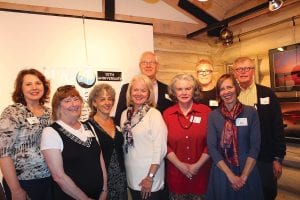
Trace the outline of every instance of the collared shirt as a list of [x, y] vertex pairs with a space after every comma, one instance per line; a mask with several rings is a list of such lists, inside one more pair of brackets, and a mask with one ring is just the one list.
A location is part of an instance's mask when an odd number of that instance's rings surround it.
[[42, 116], [37, 117], [31, 112], [23, 105], [19, 103], [16, 103], [5, 108], [1, 115], [0, 120], [0, 158], [8, 156], [13, 160], [14, 165], [16, 169], [17, 176], [19, 180], [28, 180], [44, 178], [51, 176], [49, 171], [42, 155], [40, 151], [40, 143], [41, 135], [43, 128], [49, 126], [51, 123], [51, 110], [46, 107]]
[[153, 82], [153, 89], [155, 98], [155, 102], [157, 105], [158, 97], [158, 85], [156, 80], [154, 81]]
[[[207, 143], [206, 145], [208, 115], [210, 111], [210, 108], [202, 104], [194, 104], [188, 114], [184, 116], [178, 104], [168, 108], [164, 113], [163, 116], [168, 128], [168, 149], [167, 154], [173, 152], [181, 162], [192, 164], [197, 162], [203, 153], [208, 154]], [[167, 181], [170, 191], [179, 194], [205, 194], [207, 189], [210, 165], [210, 162], [206, 162], [192, 179], [188, 179], [184, 174], [169, 161], [167, 163]]]
[[255, 106], [257, 103], [257, 91], [255, 83], [254, 82], [250, 85], [251, 86], [246, 89], [241, 88], [241, 91], [239, 96], [238, 97], [239, 100], [242, 104], [251, 106]]

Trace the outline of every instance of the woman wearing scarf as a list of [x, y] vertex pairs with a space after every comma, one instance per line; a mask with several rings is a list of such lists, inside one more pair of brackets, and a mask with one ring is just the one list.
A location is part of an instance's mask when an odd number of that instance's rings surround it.
[[125, 147], [125, 166], [128, 184], [133, 200], [147, 199], [148, 200], [157, 200], [161, 199], [161, 191], [164, 186], [164, 157], [166, 153], [166, 148], [167, 144], [166, 140], [167, 134], [167, 129], [163, 119], [159, 111], [154, 108], [155, 104], [155, 97], [153, 89], [153, 84], [147, 76], [143, 75], [136, 75], [131, 81], [128, 88], [126, 96], [127, 104], [127, 109], [121, 114], [121, 126], [125, 140], [124, 149]]
[[208, 130], [207, 143], [210, 155], [213, 161], [213, 165], [211, 169], [210, 177], [207, 196], [207, 200], [252, 200], [254, 199], [259, 200], [263, 199], [260, 179], [256, 165], [256, 161], [260, 148], [260, 136], [259, 119], [256, 110], [252, 107], [243, 105], [238, 101], [237, 97], [240, 93], [240, 89], [238, 84], [231, 74], [224, 74], [218, 79], [216, 89], [220, 106], [210, 114], [208, 122]]

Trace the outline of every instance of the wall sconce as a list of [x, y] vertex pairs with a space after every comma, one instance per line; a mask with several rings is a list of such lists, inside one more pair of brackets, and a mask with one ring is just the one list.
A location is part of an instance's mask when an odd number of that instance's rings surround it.
[[226, 46], [231, 46], [229, 45], [233, 44], [233, 37], [234, 39], [232, 31], [230, 30], [226, 27], [224, 27], [220, 32], [219, 40], [222, 41], [223, 45]]
[[278, 10], [283, 4], [283, 1], [281, 0], [269, 0], [269, 10], [272, 11]]

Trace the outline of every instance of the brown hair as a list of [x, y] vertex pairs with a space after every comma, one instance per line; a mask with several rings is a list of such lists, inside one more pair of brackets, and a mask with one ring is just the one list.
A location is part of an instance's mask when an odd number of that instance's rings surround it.
[[178, 100], [176, 96], [176, 91], [175, 85], [178, 80], [184, 80], [192, 82], [193, 86], [193, 101], [197, 103], [202, 99], [203, 95], [201, 91], [201, 86], [198, 80], [191, 75], [190, 74], [182, 73], [183, 74], [179, 74], [173, 77], [170, 84], [168, 88], [168, 92], [171, 99], [175, 102], [179, 101]]
[[100, 94], [105, 91], [112, 97], [113, 103], [114, 105], [115, 99], [115, 91], [113, 87], [111, 85], [107, 84], [103, 83], [105, 84], [99, 84], [93, 87], [93, 88], [89, 94], [88, 103], [89, 106], [91, 110], [90, 115], [90, 117], [93, 117], [97, 112], [96, 108], [93, 106], [93, 102], [95, 102], [97, 97], [99, 97]]
[[60, 104], [62, 100], [68, 97], [79, 97], [82, 102], [83, 100], [79, 93], [76, 89], [74, 85], [65, 85], [60, 87], [59, 87], [54, 94], [52, 100], [52, 116], [53, 120], [57, 120], [60, 118], [59, 113]]
[[49, 102], [50, 87], [50, 83], [43, 74], [39, 71], [35, 69], [31, 68], [32, 69], [26, 69], [22, 70], [19, 72], [15, 81], [14, 90], [12, 96], [12, 98], [13, 102], [18, 103], [20, 103], [24, 105], [27, 105], [27, 101], [26, 103], [24, 96], [22, 89], [22, 87], [24, 76], [28, 74], [36, 76], [42, 83], [44, 88], [44, 92], [42, 96], [39, 100], [39, 103], [42, 105], [47, 102]]
[[234, 86], [236, 91], [237, 97], [239, 96], [241, 90], [239, 85], [235, 78], [234, 78], [233, 74], [224, 74], [217, 80], [216, 87], [216, 96], [218, 101], [221, 102], [222, 100], [220, 96], [220, 88], [223, 82], [228, 79], [232, 80], [232, 82]]

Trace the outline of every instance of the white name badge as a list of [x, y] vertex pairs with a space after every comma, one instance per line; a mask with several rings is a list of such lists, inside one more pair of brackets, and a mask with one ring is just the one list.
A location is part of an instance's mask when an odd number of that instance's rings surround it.
[[214, 100], [209, 100], [209, 106], [219, 107], [218, 106], [218, 101]]
[[169, 95], [170, 94], [166, 94], [165, 92], [165, 99], [167, 99], [171, 101], [172, 101], [172, 100]]
[[260, 98], [260, 104], [264, 105], [268, 105], [270, 102], [270, 98], [268, 97], [263, 97], [265, 98]]
[[194, 116], [190, 118], [190, 122], [196, 123], [200, 123], [201, 122], [201, 118], [202, 117]]
[[29, 124], [33, 125], [31, 124], [38, 124], [39, 122], [39, 121], [37, 117], [29, 117], [28, 119], [27, 117], [27, 122], [28, 120]]
[[237, 118], [236, 121], [236, 126], [248, 126], [247, 118]]

